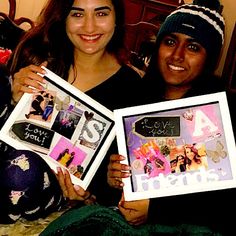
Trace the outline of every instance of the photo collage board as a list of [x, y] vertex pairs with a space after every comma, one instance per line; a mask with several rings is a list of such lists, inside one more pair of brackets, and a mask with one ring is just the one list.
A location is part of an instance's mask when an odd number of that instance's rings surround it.
[[115, 110], [114, 115], [116, 129], [118, 142], [119, 153], [129, 158], [122, 162], [131, 166], [131, 177], [122, 179], [125, 183], [124, 188], [125, 200], [134, 200], [205, 191], [235, 187], [236, 185], [236, 161], [235, 154], [236, 152], [235, 143], [227, 101], [226, 94], [222, 92], [213, 94], [203, 95], [195, 97], [181, 99]]
[[115, 131], [113, 113], [105, 107], [68, 83], [51, 71], [44, 67], [46, 73], [43, 77], [47, 81], [44, 89], [33, 94], [25, 93], [2, 128], [1, 133], [2, 137], [7, 136], [13, 140], [12, 145], [19, 142], [30, 149], [36, 152], [45, 159], [52, 169], [56, 171], [57, 166], [68, 169], [71, 175], [72, 182], [79, 185], [85, 189], [87, 188], [115, 136]]

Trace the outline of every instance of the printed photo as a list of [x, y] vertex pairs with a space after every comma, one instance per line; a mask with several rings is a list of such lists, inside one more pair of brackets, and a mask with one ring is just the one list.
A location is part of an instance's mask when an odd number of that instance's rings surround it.
[[68, 169], [70, 173], [76, 176], [77, 177], [81, 177], [84, 171], [84, 168], [83, 163], [85, 159], [87, 154], [80, 148], [76, 145], [76, 141], [74, 144], [72, 143], [67, 139], [63, 137], [61, 137], [57, 144], [54, 147], [52, 151], [49, 155], [51, 157], [56, 161]]
[[70, 107], [69, 105], [66, 109], [60, 110], [59, 110], [52, 126], [52, 130], [53, 130], [69, 139], [71, 138], [76, 128], [77, 124], [78, 124], [83, 113], [84, 112], [80, 110], [75, 108], [72, 104]]
[[40, 91], [32, 96], [32, 100], [29, 112], [25, 114], [25, 117], [28, 119], [32, 119], [46, 121], [50, 122], [51, 118], [51, 114], [53, 113], [55, 97], [55, 93], [56, 92], [52, 91], [42, 90], [44, 91]]

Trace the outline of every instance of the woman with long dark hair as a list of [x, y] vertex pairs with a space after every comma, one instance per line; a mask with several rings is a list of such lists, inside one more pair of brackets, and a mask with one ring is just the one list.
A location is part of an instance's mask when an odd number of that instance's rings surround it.
[[[137, 103], [137, 96], [129, 96], [132, 93], [138, 92], [141, 79], [138, 73], [126, 65], [126, 56], [124, 44], [124, 9], [122, 1], [112, 0], [49, 0], [43, 9], [34, 28], [28, 31], [21, 40], [8, 63], [13, 80], [12, 89], [12, 94], [13, 100], [17, 103], [24, 93], [32, 93], [43, 89], [44, 80], [38, 73], [43, 74], [46, 72], [40, 67], [43, 65], [106, 107], [111, 110], [133, 105]], [[107, 165], [109, 160], [105, 157], [103, 162], [94, 177], [88, 191], [84, 191], [78, 186], [74, 186], [67, 171], [63, 172], [59, 167], [57, 177], [63, 191], [64, 197], [68, 199], [87, 200], [89, 196], [96, 196], [97, 200], [105, 204], [115, 199], [108, 193], [109, 186], [106, 181]], [[107, 156], [117, 151], [115, 140], [111, 148], [108, 152]]]

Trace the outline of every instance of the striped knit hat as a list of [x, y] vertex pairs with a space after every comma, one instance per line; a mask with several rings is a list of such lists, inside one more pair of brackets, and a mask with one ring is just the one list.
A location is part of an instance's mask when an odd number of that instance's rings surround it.
[[218, 0], [194, 0], [192, 4], [185, 4], [180, 6], [168, 16], [163, 23], [158, 33], [157, 37], [157, 41], [160, 41], [164, 35], [171, 33], [182, 33], [188, 35], [193, 38], [205, 48], [209, 57], [214, 60], [210, 62], [211, 66], [215, 66], [223, 44], [224, 42], [224, 31], [225, 23], [223, 18], [221, 14], [222, 7]]

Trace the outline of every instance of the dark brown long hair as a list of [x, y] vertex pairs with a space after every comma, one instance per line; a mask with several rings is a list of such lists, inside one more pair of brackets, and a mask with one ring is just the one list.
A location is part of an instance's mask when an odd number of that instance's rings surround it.
[[[14, 51], [10, 60], [9, 61], [9, 66], [11, 74], [13, 74], [21, 68], [31, 64], [39, 65], [44, 61], [48, 61], [48, 65], [47, 67], [63, 78], [67, 79], [70, 66], [74, 64], [74, 46], [69, 39], [66, 33], [66, 19], [75, 0], [49, 0], [41, 12], [39, 16], [35, 27], [28, 31], [24, 36]], [[119, 0], [111, 0], [115, 10], [116, 18], [116, 26], [114, 34], [111, 40], [107, 46], [107, 51], [115, 55], [118, 61], [121, 63], [121, 59], [124, 54], [123, 52], [124, 48], [124, 10], [123, 1]]]

